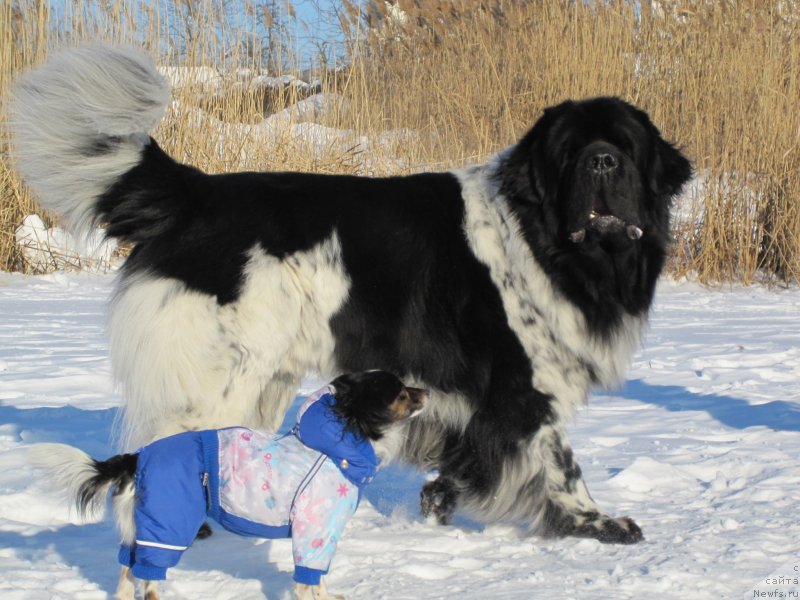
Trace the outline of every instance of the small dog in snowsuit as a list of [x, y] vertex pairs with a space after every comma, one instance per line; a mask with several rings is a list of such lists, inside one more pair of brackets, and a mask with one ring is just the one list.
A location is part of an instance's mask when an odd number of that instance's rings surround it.
[[266, 538], [291, 538], [293, 543], [295, 595], [299, 600], [341, 599], [327, 593], [322, 577], [328, 569], [344, 526], [356, 509], [364, 486], [371, 482], [380, 464], [394, 456], [402, 441], [396, 424], [420, 412], [428, 395], [425, 390], [404, 386], [395, 376], [379, 370], [343, 375], [311, 395], [299, 409], [294, 429], [284, 435], [270, 434], [242, 427], [186, 432], [155, 441], [132, 454], [118, 455], [100, 462], [73, 447], [60, 444], [40, 444], [30, 449], [32, 463], [49, 471], [55, 481], [68, 489], [81, 514], [101, 509], [112, 485], [115, 518], [123, 541], [118, 555], [123, 568], [116, 596], [119, 600], [133, 600], [136, 578], [145, 581], [145, 600], [159, 600], [157, 585], [192, 542], [207, 515], [237, 534]]

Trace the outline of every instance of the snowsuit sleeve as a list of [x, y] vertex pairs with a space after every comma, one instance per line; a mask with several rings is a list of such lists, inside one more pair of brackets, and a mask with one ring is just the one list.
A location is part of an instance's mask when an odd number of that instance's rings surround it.
[[294, 581], [310, 585], [318, 585], [322, 575], [327, 573], [346, 524], [357, 508], [359, 496], [358, 486], [346, 480], [327, 458], [322, 468], [296, 500], [292, 511], [292, 542], [295, 567]]

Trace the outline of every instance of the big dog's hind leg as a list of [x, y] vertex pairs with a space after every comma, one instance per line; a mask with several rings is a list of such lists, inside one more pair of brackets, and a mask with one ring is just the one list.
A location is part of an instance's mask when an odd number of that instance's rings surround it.
[[270, 306], [264, 298], [258, 299], [245, 295], [238, 302], [221, 306], [215, 297], [188, 289], [179, 281], [155, 277], [134, 276], [125, 280], [111, 304], [109, 329], [111, 334], [110, 350], [116, 379], [122, 384], [126, 402], [122, 426], [121, 447], [133, 450], [156, 439], [184, 431], [242, 425], [257, 427], [276, 424], [292, 399], [297, 380], [292, 374], [276, 376], [299, 331], [301, 309], [295, 297], [282, 298], [278, 306]]
[[301, 374], [284, 371], [279, 371], [266, 383], [253, 407], [253, 411], [249, 417], [246, 424], [253, 428], [271, 431], [277, 431], [286, 415], [289, 407], [297, 395]]

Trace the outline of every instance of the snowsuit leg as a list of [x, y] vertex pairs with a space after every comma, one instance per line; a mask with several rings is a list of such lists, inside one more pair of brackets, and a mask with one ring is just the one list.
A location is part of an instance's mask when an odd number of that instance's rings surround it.
[[136, 501], [134, 511], [136, 538], [133, 547], [122, 547], [119, 554], [120, 563], [130, 567], [135, 578], [146, 580], [161, 580], [166, 578], [166, 570], [177, 564], [182, 554], [192, 543], [199, 528], [205, 520], [207, 507], [206, 492], [203, 483], [204, 464], [202, 443], [199, 432], [187, 432], [159, 440], [141, 450], [139, 456], [136, 475]]

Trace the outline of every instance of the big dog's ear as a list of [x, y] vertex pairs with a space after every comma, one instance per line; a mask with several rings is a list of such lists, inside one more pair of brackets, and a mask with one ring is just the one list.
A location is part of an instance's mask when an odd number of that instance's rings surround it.
[[647, 176], [649, 187], [656, 196], [671, 197], [679, 193], [683, 185], [692, 177], [692, 166], [688, 159], [676, 148], [664, 139], [657, 127], [653, 124], [648, 115], [644, 111], [634, 108], [635, 114], [650, 133], [651, 145], [648, 151]]
[[654, 146], [651, 150], [651, 158], [648, 170], [649, 185], [654, 193], [660, 196], [673, 196], [679, 193], [684, 184], [691, 178], [692, 168], [688, 159], [676, 148], [661, 137], [654, 125]]
[[511, 149], [499, 172], [501, 179], [501, 193], [507, 197], [518, 200], [535, 203], [542, 203], [550, 192], [554, 192], [556, 174], [550, 174], [552, 167], [548, 162], [552, 156], [556, 154], [555, 149], [549, 148], [551, 141], [550, 131], [560, 116], [574, 105], [573, 101], [567, 101], [558, 105], [545, 109], [543, 114], [529, 132]]

